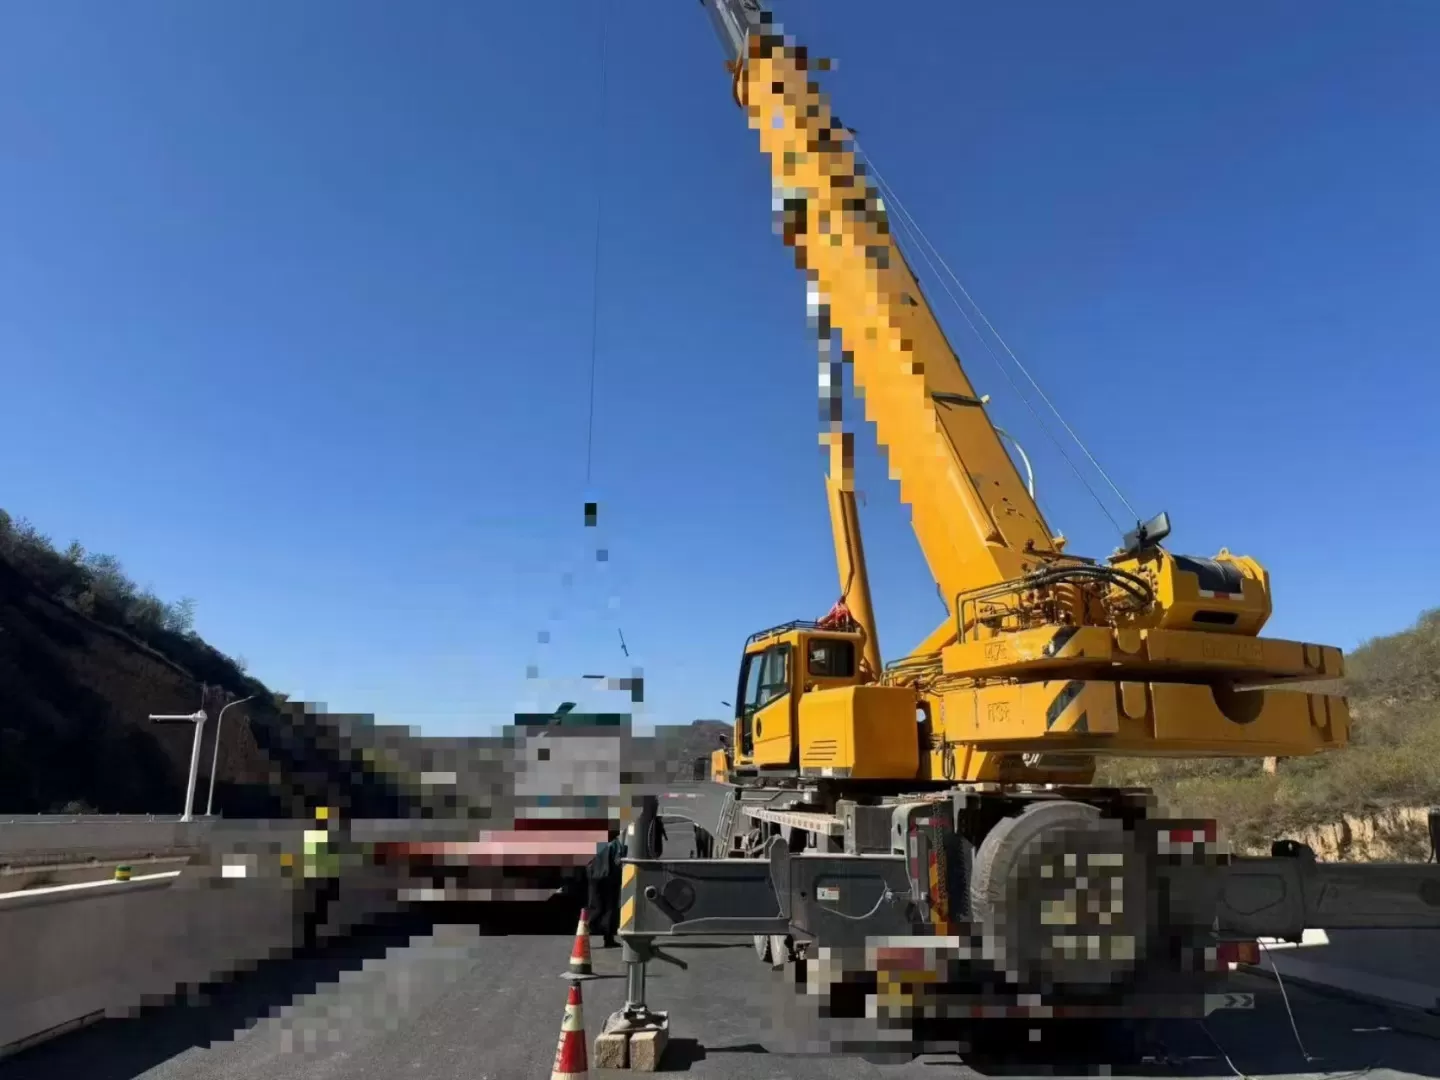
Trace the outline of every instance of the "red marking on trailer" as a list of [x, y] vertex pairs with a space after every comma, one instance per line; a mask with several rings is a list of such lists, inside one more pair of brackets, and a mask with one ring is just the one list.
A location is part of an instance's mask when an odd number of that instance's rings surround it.
[[598, 846], [610, 840], [609, 830], [544, 830], [525, 828], [513, 830], [481, 832], [474, 841], [452, 842], [397, 842], [376, 844], [377, 855], [381, 857], [432, 858], [451, 863], [508, 866], [530, 865], [543, 866], [585, 866], [595, 857]]

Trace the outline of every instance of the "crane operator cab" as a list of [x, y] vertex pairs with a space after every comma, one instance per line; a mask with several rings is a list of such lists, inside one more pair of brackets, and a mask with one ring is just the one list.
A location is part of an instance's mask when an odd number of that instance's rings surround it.
[[736, 772], [862, 779], [907, 779], [917, 776], [919, 759], [914, 692], [908, 688], [884, 686], [866, 678], [859, 661], [863, 651], [863, 634], [854, 629], [834, 629], [817, 622], [791, 622], [750, 636], [746, 644], [740, 669], [734, 736], [733, 765]]

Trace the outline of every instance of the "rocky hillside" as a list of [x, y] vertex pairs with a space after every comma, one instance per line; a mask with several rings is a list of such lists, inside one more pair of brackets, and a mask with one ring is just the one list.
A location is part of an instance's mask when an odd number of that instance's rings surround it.
[[[176, 640], [148, 642], [100, 614], [89, 614], [37, 582], [23, 562], [0, 551], [0, 813], [84, 812], [177, 813], [182, 803], [193, 730], [187, 727], [150, 724], [148, 713], [191, 713], [205, 701], [213, 712], [225, 692], [249, 691], [243, 676], [201, 643], [160, 627], [159, 633]], [[232, 710], [223, 733], [220, 775], [226, 779], [225, 802], [255, 802], [255, 810], [268, 810], [269, 763], [257, 747], [249, 725]], [[204, 747], [207, 767], [213, 743]]]
[[[254, 699], [229, 711], [222, 726], [215, 808], [230, 817], [298, 815], [323, 801], [363, 816], [446, 816], [455, 809], [443, 790], [432, 790], [418, 779], [446, 754], [447, 739], [420, 739], [403, 726], [375, 724], [370, 717], [319, 711], [285, 699], [245, 673], [244, 663], [217, 651], [193, 632], [191, 602], [166, 603], [128, 580], [115, 557], [87, 553], [78, 543], [60, 551], [39, 530], [0, 511], [0, 814], [59, 813], [177, 813], [182, 805], [193, 736], [190, 725], [157, 725], [147, 720], [150, 713], [187, 714], [203, 706], [212, 718], [227, 701]], [[671, 783], [690, 779], [693, 758], [708, 755], [726, 724], [700, 720], [693, 725], [663, 726], [639, 741], [640, 750]], [[196, 809], [202, 812], [209, 783], [215, 724], [211, 721], [204, 734]]]
[[[300, 814], [322, 801], [350, 805], [378, 816], [411, 812], [409, 795], [385, 777], [375, 776], [326, 716], [287, 701], [244, 673], [242, 664], [215, 649], [193, 633], [191, 603], [166, 604], [128, 579], [114, 557], [89, 555], [77, 543], [60, 552], [35, 528], [0, 511], [0, 814], [73, 812], [176, 814], [182, 805], [193, 737], [191, 726], [151, 724], [148, 714], [187, 714], [203, 706], [213, 718], [226, 701], [254, 698], [225, 716], [217, 772], [215, 808], [230, 816], [270, 817]], [[203, 812], [214, 748], [214, 722], [205, 732], [196, 809]]]
[[1440, 804], [1440, 608], [1423, 613], [1410, 629], [1367, 642], [1347, 657], [1347, 676], [1340, 690], [1349, 695], [1353, 721], [1352, 746], [1332, 753], [1279, 761], [1275, 775], [1267, 775], [1259, 760], [1153, 761], [1110, 761], [1101, 766], [1101, 781], [1153, 785], [1163, 801], [1181, 813], [1218, 818], [1239, 847], [1262, 847], [1275, 836], [1301, 834], [1329, 858], [1399, 857], [1401, 853], [1422, 854], [1429, 849], [1422, 808]]

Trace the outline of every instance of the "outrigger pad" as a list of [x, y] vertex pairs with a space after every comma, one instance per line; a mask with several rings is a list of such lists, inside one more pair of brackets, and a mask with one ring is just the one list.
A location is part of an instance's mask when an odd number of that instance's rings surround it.
[[643, 1014], [637, 1015], [621, 1010], [609, 1016], [594, 1044], [594, 1068], [623, 1069], [640, 1072], [658, 1072], [668, 1042], [669, 1030], [669, 1013], [646, 1010]]

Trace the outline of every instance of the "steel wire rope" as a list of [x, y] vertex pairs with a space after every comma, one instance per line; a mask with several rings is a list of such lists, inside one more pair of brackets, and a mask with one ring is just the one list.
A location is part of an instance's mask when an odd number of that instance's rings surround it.
[[[1103, 515], [1119, 533], [1123, 530], [1096, 491], [1067, 452], [1059, 439], [1035, 407], [1033, 403], [1016, 382], [945, 280], [939, 273], [935, 263], [917, 239], [915, 245], [927, 266], [936, 277], [941, 287], [1014, 393], [1017, 399], [1021, 401]], [[900, 233], [892, 233], [896, 240], [896, 246], [904, 253], [905, 245], [900, 242], [900, 235], [916, 235], [913, 225], [907, 224], [903, 214], [893, 222], [899, 226]], [[891, 188], [882, 180], [872, 167], [870, 171], [877, 179], [877, 190], [884, 200], [900, 205]]]
[[921, 239], [935, 254], [936, 259], [983, 323], [1054, 415], [1127, 510], [1138, 518], [1135, 510], [1115, 483], [1063, 416], [969, 293], [944, 258], [894, 192], [893, 187], [885, 182], [869, 155], [860, 151], [878, 182], [891, 191], [896, 207]]
[[[595, 507], [595, 524], [598, 524], [598, 502], [592, 493], [597, 379], [602, 242], [605, 205], [605, 171], [608, 118], [608, 10], [602, 7], [599, 16], [599, 86], [596, 129], [599, 136], [594, 171], [595, 195], [591, 269], [592, 281], [590, 301], [590, 333], [586, 416], [585, 463], [586, 515], [588, 520], [591, 506]], [[622, 653], [628, 658], [630, 654], [622, 628], [617, 621], [615, 628]], [[551, 642], [551, 631], [546, 629], [537, 633], [538, 643], [545, 646]], [[570, 571], [563, 571], [561, 577], [563, 587], [572, 584], [576, 575]], [[608, 549], [596, 548], [595, 561], [608, 562]], [[539, 664], [529, 665], [529, 674], [538, 675]], [[559, 616], [552, 614], [551, 623]]]
[[[874, 178], [879, 194], [899, 212], [896, 221], [918, 240], [917, 248], [921, 257], [936, 276], [945, 292], [1016, 394], [1022, 401], [1088, 492], [1117, 531], [1123, 531], [1038, 412], [1027, 394], [1021, 391], [988, 341], [955, 294], [957, 289], [1001, 347], [1130, 514], [1138, 519], [1136, 511], [1101, 465], [978, 305], [938, 249], [907, 209], [893, 187], [875, 165], [873, 157], [859, 146], [857, 140], [854, 144], [857, 155], [863, 159], [868, 174]], [[954, 282], [955, 290], [950, 287], [946, 277]]]
[[608, 114], [608, 28], [607, 7], [601, 6], [600, 11], [600, 78], [597, 131], [600, 137], [596, 159], [595, 180], [596, 187], [594, 232], [593, 236], [589, 383], [587, 417], [585, 484], [588, 489], [592, 479], [593, 445], [596, 390], [596, 376], [598, 364], [598, 323], [602, 233], [604, 216], [604, 192], [606, 133]]

